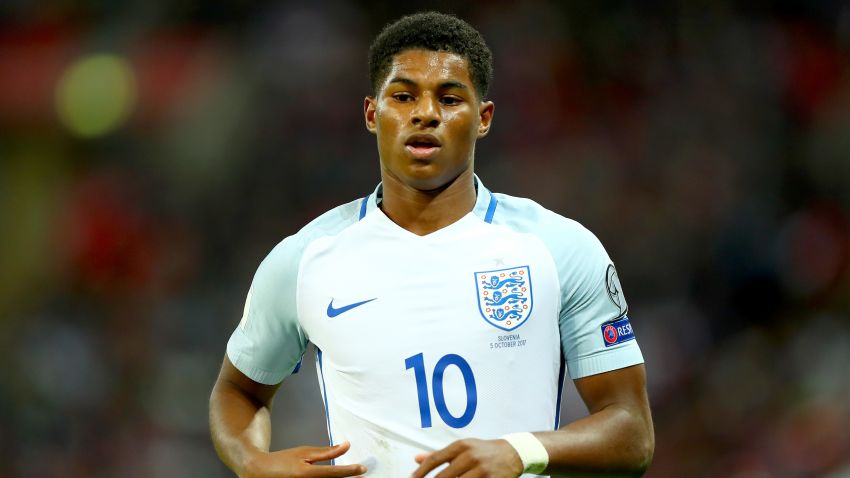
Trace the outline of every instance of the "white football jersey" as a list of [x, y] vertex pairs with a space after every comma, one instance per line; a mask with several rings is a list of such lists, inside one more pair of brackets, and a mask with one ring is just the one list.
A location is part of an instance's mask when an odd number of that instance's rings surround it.
[[329, 211], [277, 245], [259, 267], [249, 293], [243, 318], [228, 342], [227, 353], [233, 364], [251, 379], [266, 384], [279, 383], [297, 367], [309, 340], [316, 346], [319, 384], [324, 399], [330, 443], [351, 442], [351, 449], [335, 463], [365, 463], [369, 477], [396, 478], [412, 474], [415, 454], [440, 449], [461, 437], [496, 438], [510, 432], [556, 430], [565, 370], [574, 379], [644, 362], [626, 314], [627, 308], [612, 262], [595, 236], [576, 222], [557, 215], [530, 200], [490, 193], [476, 177], [477, 201], [473, 211], [449, 226], [421, 237], [398, 226], [380, 210], [381, 185], [371, 195]]

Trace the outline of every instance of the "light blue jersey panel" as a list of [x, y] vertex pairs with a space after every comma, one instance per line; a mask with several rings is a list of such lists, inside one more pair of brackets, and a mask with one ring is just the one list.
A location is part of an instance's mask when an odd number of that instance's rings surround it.
[[296, 297], [299, 266], [305, 247], [317, 238], [336, 234], [357, 221], [359, 217], [361, 200], [357, 200], [331, 210], [311, 222], [294, 235], [288, 237], [276, 246], [263, 261], [256, 272], [247, 298], [242, 320], [232, 335], [227, 346], [228, 358], [240, 371], [253, 380], [265, 384], [277, 384], [292, 373], [304, 353], [308, 340], [298, 320]]
[[[519, 232], [533, 233], [545, 243], [550, 252], [558, 270], [561, 293], [561, 308], [559, 322], [563, 352], [571, 379], [575, 379], [643, 363], [642, 355], [629, 325], [626, 331], [632, 335], [616, 334], [617, 330], [623, 331], [623, 324], [628, 324], [627, 307], [611, 260], [599, 240], [578, 222], [565, 218], [544, 208], [532, 200], [495, 193], [498, 204], [492, 223], [507, 226]], [[611, 324], [617, 325], [611, 333], [605, 341], [605, 327]]]

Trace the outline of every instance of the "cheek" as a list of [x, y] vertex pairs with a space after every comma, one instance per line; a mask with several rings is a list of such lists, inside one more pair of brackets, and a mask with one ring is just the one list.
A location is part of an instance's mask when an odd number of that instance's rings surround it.
[[474, 141], [477, 137], [477, 124], [474, 119], [470, 114], [460, 113], [456, 113], [449, 116], [444, 116], [444, 121], [448, 130], [452, 131], [452, 135], [456, 140], [463, 141]]
[[398, 130], [401, 119], [399, 113], [390, 109], [376, 112], [376, 126], [380, 131], [392, 134], [394, 132]]

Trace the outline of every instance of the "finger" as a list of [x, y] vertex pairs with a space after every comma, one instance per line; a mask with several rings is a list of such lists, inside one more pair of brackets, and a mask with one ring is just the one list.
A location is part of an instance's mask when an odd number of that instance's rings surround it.
[[347, 440], [334, 446], [318, 447], [303, 447], [305, 454], [305, 459], [311, 463], [318, 461], [326, 461], [334, 459], [346, 453], [350, 448], [350, 444]]
[[416, 455], [415, 458], [416, 463], [421, 464], [428, 456], [432, 455], [431, 451], [426, 453], [421, 453]]
[[474, 468], [461, 475], [457, 478], [484, 478], [487, 476], [485, 471], [480, 468]]
[[459, 453], [459, 449], [452, 444], [441, 450], [432, 453], [425, 457], [411, 476], [411, 478], [423, 478], [431, 471], [444, 463], [448, 463]]
[[353, 464], [351, 465], [314, 465], [310, 466], [305, 474], [307, 476], [318, 478], [325, 478], [348, 477], [357, 476], [365, 474], [368, 470], [363, 464]]
[[468, 472], [474, 468], [472, 460], [470, 460], [468, 454], [461, 454], [449, 462], [449, 465], [437, 474], [434, 478], [454, 478], [459, 477]]

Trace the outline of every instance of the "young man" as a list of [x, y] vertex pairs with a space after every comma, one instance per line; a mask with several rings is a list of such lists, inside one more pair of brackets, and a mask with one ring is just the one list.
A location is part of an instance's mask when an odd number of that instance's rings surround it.
[[[213, 441], [222, 460], [241, 477], [331, 477], [363, 475], [378, 477], [516, 477], [522, 474], [595, 473], [633, 475], [644, 472], [653, 454], [654, 440], [641, 353], [634, 339], [616, 272], [602, 246], [587, 229], [528, 200], [489, 192], [473, 172], [474, 146], [490, 129], [495, 105], [485, 99], [491, 74], [491, 54], [479, 33], [456, 17], [429, 12], [406, 17], [385, 28], [370, 49], [370, 69], [375, 95], [364, 99], [365, 127], [377, 137], [382, 182], [371, 195], [331, 210], [279, 244], [260, 265], [249, 291], [242, 320], [232, 335], [209, 405]], [[331, 446], [269, 451], [271, 402], [280, 382], [298, 366], [308, 341], [314, 342]], [[591, 415], [559, 429], [558, 416], [565, 365]]]

